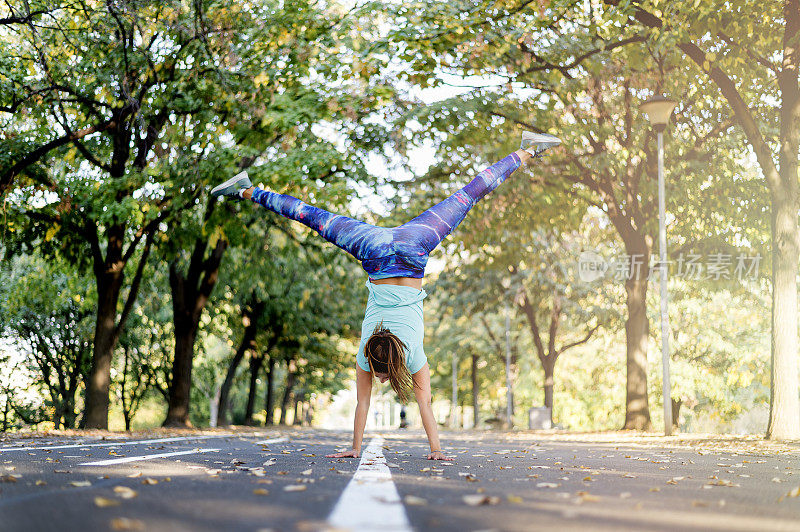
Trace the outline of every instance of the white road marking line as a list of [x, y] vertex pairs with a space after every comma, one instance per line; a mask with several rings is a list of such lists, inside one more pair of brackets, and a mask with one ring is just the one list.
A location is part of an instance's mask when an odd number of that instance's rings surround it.
[[342, 494], [328, 519], [328, 523], [335, 528], [363, 532], [383, 531], [404, 532], [411, 532], [412, 530], [397, 490], [391, 478], [391, 473], [382, 452], [383, 437], [374, 437], [364, 451], [358, 469]]
[[289, 438], [285, 437], [276, 437], [278, 438], [274, 438], [266, 440], [255, 442], [255, 444], [263, 445], [267, 445], [276, 443], [287, 442]]
[[222, 434], [220, 435], [197, 436], [183, 437], [177, 437], [154, 439], [145, 440], [97, 443], [75, 444], [48, 446], [39, 446], [6, 448], [0, 448], [0, 452], [35, 450], [49, 450], [75, 448], [94, 447], [113, 447], [127, 445], [141, 445], [153, 443], [161, 443], [194, 440], [199, 440], [228, 437], [235, 436], [235, 434]]
[[205, 448], [207, 449], [195, 449], [187, 451], [182, 451], [130, 457], [119, 458], [78, 464], [81, 466], [91, 466], [110, 465], [161, 458], [175, 456], [202, 453], [221, 451], [218, 449]]

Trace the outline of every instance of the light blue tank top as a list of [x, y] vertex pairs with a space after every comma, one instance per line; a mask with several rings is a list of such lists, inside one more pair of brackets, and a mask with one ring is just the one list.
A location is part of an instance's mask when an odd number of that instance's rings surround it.
[[424, 330], [423, 309], [422, 301], [428, 294], [424, 291], [411, 287], [386, 284], [375, 284], [367, 280], [366, 285], [370, 291], [362, 324], [361, 340], [357, 356], [357, 363], [364, 371], [370, 371], [369, 365], [364, 353], [364, 348], [367, 341], [372, 334], [377, 324], [382, 321], [384, 326], [397, 336], [406, 345], [405, 356], [405, 362], [411, 374], [418, 372], [425, 364], [427, 360], [423, 347]]

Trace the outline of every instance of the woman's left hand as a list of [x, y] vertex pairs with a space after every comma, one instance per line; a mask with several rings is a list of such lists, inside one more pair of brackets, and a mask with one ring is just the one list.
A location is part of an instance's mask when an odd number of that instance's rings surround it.
[[448, 457], [447, 457], [440, 451], [435, 451], [428, 454], [427, 459], [431, 460], [435, 460], [454, 461], [454, 458]]

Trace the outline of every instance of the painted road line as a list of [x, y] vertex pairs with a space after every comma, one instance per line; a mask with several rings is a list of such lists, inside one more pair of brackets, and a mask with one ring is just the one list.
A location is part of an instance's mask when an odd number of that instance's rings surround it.
[[203, 440], [208, 439], [230, 437], [235, 436], [235, 434], [223, 434], [219, 435], [198, 436], [182, 437], [176, 437], [156, 439], [129, 441], [97, 443], [76, 444], [47, 446], [18, 447], [12, 448], [0, 448], [0, 452], [36, 450], [50, 450], [74, 448], [95, 447], [113, 447], [127, 445], [142, 445], [154, 443], [163, 443], [194, 440]]
[[384, 531], [403, 532], [411, 532], [412, 530], [397, 490], [391, 478], [391, 474], [382, 451], [383, 437], [374, 437], [363, 453], [358, 469], [342, 494], [328, 519], [328, 523], [334, 528], [362, 532]]
[[208, 448], [204, 449], [195, 449], [187, 451], [182, 451], [149, 455], [137, 456], [112, 459], [98, 461], [79, 464], [81, 466], [92, 466], [111, 465], [132, 462], [141, 461], [174, 456], [193, 454], [212, 452], [217, 452], [221, 449], [215, 449]]
[[266, 440], [254, 442], [255, 444], [262, 445], [267, 445], [271, 444], [284, 442], [288, 442], [288, 438], [286, 437], [276, 437], [278, 438], [274, 438]]

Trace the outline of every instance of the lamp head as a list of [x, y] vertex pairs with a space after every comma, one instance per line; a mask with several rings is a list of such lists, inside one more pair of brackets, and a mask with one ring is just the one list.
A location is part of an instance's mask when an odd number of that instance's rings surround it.
[[677, 102], [662, 96], [656, 96], [641, 104], [640, 108], [646, 115], [651, 124], [656, 131], [662, 131], [665, 129], [671, 114]]

